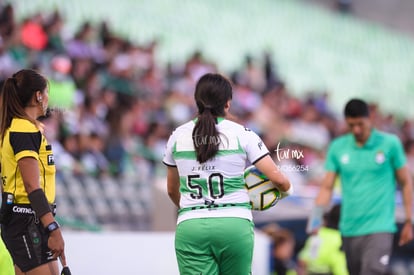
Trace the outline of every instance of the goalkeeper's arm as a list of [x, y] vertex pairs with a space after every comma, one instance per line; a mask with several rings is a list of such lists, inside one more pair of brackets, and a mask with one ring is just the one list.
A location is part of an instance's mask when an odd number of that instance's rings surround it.
[[330, 204], [332, 197], [333, 189], [336, 177], [336, 173], [332, 172], [327, 172], [322, 182], [319, 192], [316, 197], [314, 206], [309, 217], [306, 230], [309, 234], [315, 232], [318, 228], [322, 226], [323, 222], [323, 217], [324, 211]]
[[334, 172], [327, 172], [324, 177], [323, 181], [322, 181], [320, 189], [316, 197], [315, 201], [315, 205], [317, 206], [321, 206], [325, 207], [329, 206], [330, 203], [332, 198], [333, 190], [336, 177], [336, 173]]

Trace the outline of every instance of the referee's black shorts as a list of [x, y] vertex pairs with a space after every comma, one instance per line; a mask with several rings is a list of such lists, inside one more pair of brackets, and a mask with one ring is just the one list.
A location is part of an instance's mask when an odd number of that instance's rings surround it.
[[30, 205], [19, 205], [13, 205], [11, 217], [7, 224], [2, 226], [1, 234], [4, 242], [8, 249], [13, 259], [14, 264], [20, 268], [22, 272], [26, 272], [39, 266], [54, 260], [52, 257], [52, 252], [48, 247], [48, 235], [43, 226], [30, 207]]

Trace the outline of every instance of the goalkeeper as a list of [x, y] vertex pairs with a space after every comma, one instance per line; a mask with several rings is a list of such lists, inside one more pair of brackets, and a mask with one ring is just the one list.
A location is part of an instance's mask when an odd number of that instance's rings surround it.
[[[353, 275], [375, 275], [384, 274], [388, 271], [392, 248], [394, 234], [397, 230], [395, 216], [396, 181], [400, 184], [406, 217], [400, 234], [399, 245], [403, 245], [413, 240], [412, 215], [412, 181], [406, 165], [406, 159], [402, 145], [398, 137], [392, 134], [382, 132], [374, 128], [371, 120], [367, 103], [359, 99], [352, 99], [346, 105], [344, 110], [345, 120], [350, 132], [333, 140], [327, 152], [325, 167], [327, 171], [315, 201], [316, 207], [314, 212], [320, 212], [320, 208], [330, 205], [335, 180], [338, 175], [340, 179], [342, 193], [341, 214], [339, 227], [343, 240], [343, 245], [346, 256], [348, 272]], [[316, 221], [312, 218], [309, 223], [311, 227]], [[310, 232], [313, 228], [308, 228]]]

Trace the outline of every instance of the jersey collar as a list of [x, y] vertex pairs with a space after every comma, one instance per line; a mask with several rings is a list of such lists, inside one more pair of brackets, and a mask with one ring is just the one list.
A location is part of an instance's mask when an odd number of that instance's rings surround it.
[[[226, 119], [223, 117], [217, 117], [216, 120], [216, 124], [217, 124], [223, 121], [224, 120]], [[198, 119], [197, 117], [193, 119], [193, 122], [196, 123]]]
[[355, 147], [360, 148], [370, 148], [374, 146], [375, 146], [376, 138], [378, 135], [378, 131], [374, 128], [372, 128], [371, 131], [370, 135], [367, 141], [361, 147], [357, 145], [357, 143], [353, 135], [352, 136], [354, 144]]

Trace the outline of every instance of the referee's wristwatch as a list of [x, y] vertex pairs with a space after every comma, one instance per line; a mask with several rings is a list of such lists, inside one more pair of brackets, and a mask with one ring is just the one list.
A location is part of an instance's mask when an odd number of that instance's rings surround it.
[[60, 229], [60, 225], [55, 221], [52, 222], [45, 228], [46, 232], [50, 234], [52, 232], [58, 229], [59, 227]]

